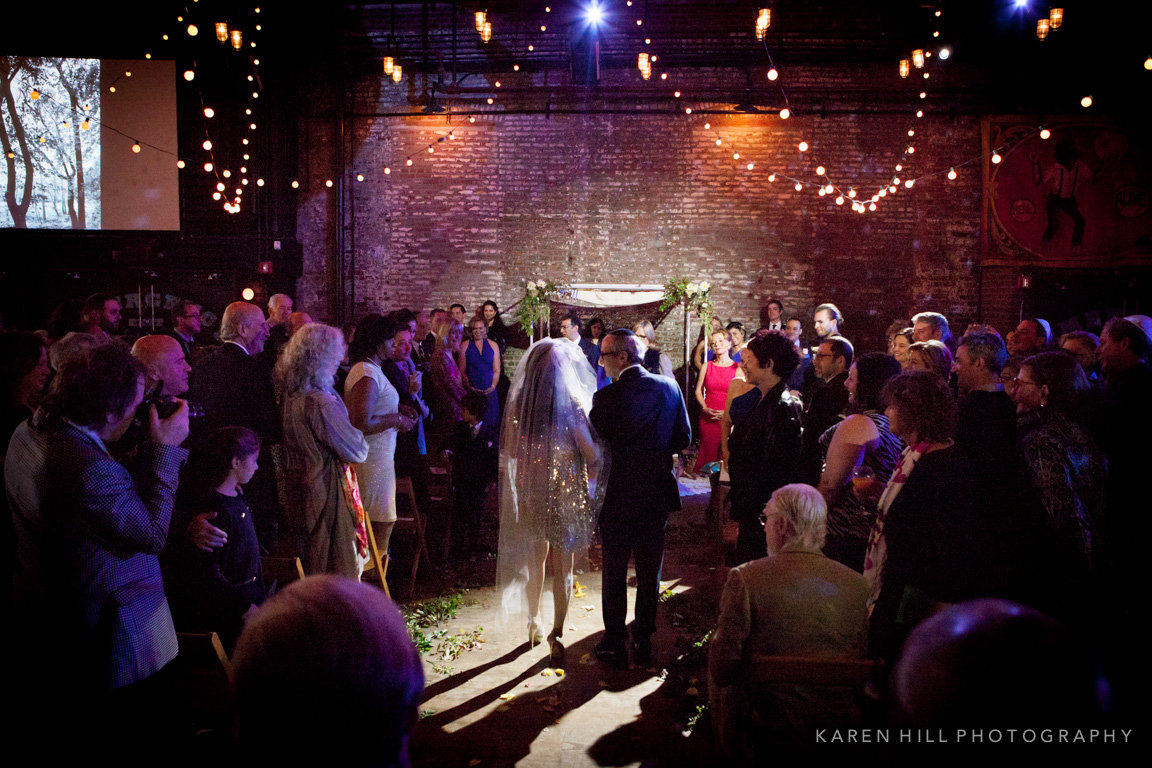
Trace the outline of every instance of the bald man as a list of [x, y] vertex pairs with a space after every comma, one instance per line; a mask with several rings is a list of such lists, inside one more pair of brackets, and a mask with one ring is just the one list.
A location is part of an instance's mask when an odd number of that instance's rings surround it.
[[269, 364], [259, 357], [270, 332], [260, 307], [246, 302], [234, 302], [226, 308], [221, 321], [220, 336], [224, 343], [212, 353], [196, 362], [192, 370], [189, 398], [200, 407], [203, 415], [193, 427], [193, 436], [198, 439], [222, 426], [241, 426], [254, 430], [261, 439], [259, 468], [245, 489], [245, 497], [252, 509], [258, 540], [265, 551], [275, 551], [281, 513], [276, 490], [276, 481], [271, 449], [280, 439], [280, 422], [274, 399]]
[[182, 347], [175, 338], [164, 335], [143, 336], [136, 341], [131, 350], [132, 355], [144, 364], [146, 379], [146, 391], [150, 391], [158, 382], [162, 384], [160, 394], [164, 397], [179, 397], [188, 391], [191, 367], [185, 359]]
[[305, 312], [293, 312], [289, 317], [287, 324], [287, 337], [290, 338], [301, 328], [314, 322], [311, 316]]

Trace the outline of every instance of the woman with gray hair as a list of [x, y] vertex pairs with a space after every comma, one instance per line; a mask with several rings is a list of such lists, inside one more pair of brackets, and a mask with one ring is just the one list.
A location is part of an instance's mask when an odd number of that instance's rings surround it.
[[367, 558], [367, 535], [364, 512], [351, 464], [366, 462], [370, 449], [364, 434], [350, 423], [346, 406], [333, 389], [336, 371], [347, 349], [341, 330], [321, 323], [303, 326], [286, 345], [275, 368], [275, 378], [283, 400], [283, 438], [289, 522], [307, 574], [328, 572], [358, 578]]
[[785, 656], [836, 659], [863, 659], [866, 643], [866, 604], [868, 589], [864, 576], [822, 554], [826, 530], [826, 504], [820, 492], [808, 485], [789, 484], [774, 491], [761, 516], [769, 556], [740, 565], [730, 572], [722, 596], [717, 628], [710, 643], [709, 668], [710, 694], [721, 744], [732, 760], [744, 764], [765, 764], [775, 749], [809, 747], [814, 727], [846, 727], [860, 719], [851, 691], [845, 688], [770, 684], [760, 679], [758, 656]]

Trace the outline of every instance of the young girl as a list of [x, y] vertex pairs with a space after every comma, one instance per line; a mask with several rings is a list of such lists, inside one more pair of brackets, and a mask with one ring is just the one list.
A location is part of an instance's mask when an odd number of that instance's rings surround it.
[[[224, 534], [224, 544], [209, 550], [202, 549], [185, 538], [174, 540], [165, 574], [166, 589], [175, 624], [179, 631], [215, 631], [228, 649], [234, 644], [247, 614], [265, 598], [259, 548], [250, 509], [244, 498], [242, 488], [256, 472], [260, 446], [259, 438], [252, 430], [241, 427], [223, 427], [210, 434], [193, 457], [189, 473], [193, 487], [193, 514], [207, 512], [206, 519]], [[174, 525], [173, 531], [185, 530]]]

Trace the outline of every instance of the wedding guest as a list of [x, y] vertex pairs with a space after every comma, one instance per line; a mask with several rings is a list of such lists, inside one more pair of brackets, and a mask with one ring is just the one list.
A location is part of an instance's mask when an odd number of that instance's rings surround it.
[[699, 422], [701, 441], [693, 472], [699, 474], [705, 465], [720, 460], [721, 421], [729, 387], [740, 366], [730, 357], [731, 341], [728, 331], [718, 331], [711, 335], [711, 345], [714, 358], [706, 360], [697, 383], [695, 396], [702, 409]]
[[955, 346], [948, 322], [944, 315], [934, 312], [922, 312], [915, 315], [911, 320], [914, 341], [920, 342], [934, 340], [942, 342], [951, 352]]
[[[732, 340], [732, 349], [730, 355], [734, 361], [739, 362], [741, 350], [746, 346], [747, 340], [745, 326], [738, 321], [730, 321], [725, 327]], [[708, 359], [713, 359], [714, 354], [710, 348]]]
[[480, 393], [488, 398], [488, 407], [483, 418], [483, 425], [490, 441], [496, 442], [499, 429], [500, 410], [497, 391], [502, 369], [500, 352], [496, 343], [487, 338], [487, 324], [482, 317], [476, 317], [469, 321], [469, 328], [472, 334], [471, 338], [457, 354], [457, 364], [461, 371], [466, 389]]
[[459, 323], [451, 320], [441, 324], [435, 347], [431, 356], [430, 369], [431, 382], [430, 403], [433, 417], [427, 437], [429, 456], [438, 454], [460, 421], [462, 400], [467, 391], [456, 360], [464, 338], [464, 327]]
[[233, 681], [237, 736], [242, 758], [249, 764], [298, 764], [303, 755], [322, 755], [334, 764], [398, 768], [408, 765], [408, 738], [418, 719], [418, 705], [424, 689], [423, 666], [396, 605], [377, 588], [332, 576], [313, 576], [291, 584], [262, 607], [244, 629], [233, 656]]
[[799, 362], [793, 343], [778, 332], [767, 331], [757, 335], [749, 342], [741, 362], [746, 378], [757, 389], [742, 397], [758, 400], [748, 415], [737, 421], [728, 440], [731, 487], [728, 496], [730, 518], [739, 523], [737, 558], [740, 563], [765, 556], [764, 537], [757, 518], [773, 491], [794, 479], [796, 463], [801, 446], [801, 404], [786, 388], [786, 380]]
[[586, 326], [587, 330], [587, 337], [589, 341], [599, 347], [600, 343], [606, 332], [606, 328], [603, 320], [599, 317], [593, 317], [588, 322]]
[[775, 490], [762, 513], [767, 556], [731, 569], [722, 595], [717, 627], [709, 644], [709, 695], [722, 748], [736, 764], [763, 765], [784, 752], [809, 748], [816, 727], [846, 728], [859, 721], [861, 715], [850, 688], [767, 683], [757, 676], [757, 655], [839, 659], [862, 659], [866, 644], [867, 583], [861, 575], [821, 554], [825, 536], [825, 503], [819, 492], [808, 486], [793, 483]]
[[370, 447], [362, 432], [351, 425], [344, 402], [333, 390], [335, 373], [346, 351], [341, 330], [320, 323], [303, 327], [287, 343], [274, 370], [283, 400], [283, 434], [288, 518], [307, 574], [330, 572], [358, 578], [367, 557], [367, 536], [363, 506], [357, 503], [355, 477], [349, 465], [367, 460]]
[[[643, 349], [643, 359], [642, 366], [651, 373], [673, 377], [674, 372], [671, 360], [660, 348], [655, 336], [654, 327], [649, 320], [641, 320], [634, 325], [633, 332], [638, 338]], [[713, 318], [715, 326], [719, 327], [719, 319]]]
[[1089, 385], [1078, 362], [1062, 352], [1046, 352], [1024, 359], [1017, 377], [1016, 399], [1019, 442], [1025, 477], [1034, 493], [1028, 497], [1037, 508], [1044, 540], [1039, 548], [1051, 589], [1051, 601], [1044, 608], [1067, 621], [1081, 620], [1091, 598], [1094, 564], [1099, 558], [1096, 528], [1105, 516], [1105, 457], [1080, 422]]
[[189, 632], [216, 632], [230, 653], [245, 621], [266, 596], [258, 543], [251, 512], [244, 498], [243, 487], [257, 470], [260, 443], [256, 433], [244, 427], [223, 427], [208, 435], [192, 456], [183, 480], [195, 487], [184, 492], [192, 504], [174, 514], [172, 531], [184, 531], [193, 512], [206, 514], [206, 519], [226, 537], [220, 547], [204, 550], [182, 535], [173, 536], [161, 559], [165, 586], [176, 629]]
[[907, 445], [879, 501], [877, 518], [869, 537], [864, 574], [870, 584], [869, 611], [870, 654], [894, 661], [909, 631], [935, 610], [937, 604], [979, 596], [983, 537], [976, 520], [977, 501], [972, 497], [971, 474], [963, 453], [954, 444], [955, 401], [944, 379], [931, 372], [910, 371], [887, 381], [880, 394], [892, 432]]
[[945, 343], [935, 340], [913, 342], [909, 348], [909, 370], [919, 370], [932, 372], [941, 377], [946, 383], [951, 375], [953, 363], [953, 357]]
[[[900, 373], [900, 365], [891, 357], [878, 353], [868, 353], [853, 362], [845, 383], [849, 395], [846, 418], [825, 432], [819, 439], [826, 455], [818, 489], [828, 504], [828, 535], [823, 551], [831, 558], [862, 573], [868, 537], [875, 519], [879, 492], [888, 482], [903, 447], [901, 440], [891, 432], [888, 418], [883, 412], [880, 393], [887, 381]], [[858, 478], [853, 474], [865, 467], [871, 473]]]
[[509, 338], [509, 331], [504, 322], [497, 304], [491, 300], [486, 300], [481, 307], [481, 314], [487, 326], [487, 335], [490, 340], [496, 343], [502, 359], [507, 347]]
[[11, 434], [19, 424], [33, 414], [45, 392], [51, 372], [49, 368], [47, 351], [44, 340], [36, 334], [22, 331], [7, 331], [0, 334], [0, 387], [3, 393], [3, 401], [0, 410], [0, 457], [5, 453]]
[[1059, 342], [1059, 348], [1071, 355], [1079, 362], [1091, 384], [1099, 381], [1099, 368], [1097, 355], [1100, 339], [1096, 335], [1083, 331], [1074, 331], [1061, 335]]
[[354, 362], [344, 385], [344, 399], [352, 426], [363, 433], [369, 445], [369, 452], [366, 461], [354, 465], [360, 496], [366, 516], [372, 525], [377, 547], [382, 552], [388, 551], [391, 532], [397, 518], [395, 454], [398, 434], [408, 432], [416, 426], [416, 413], [408, 406], [401, 407], [399, 394], [383, 373], [382, 362], [388, 355], [388, 344], [395, 332], [394, 322], [377, 314], [370, 314], [361, 320], [347, 356]]
[[900, 364], [902, 369], [906, 371], [910, 369], [911, 363], [909, 352], [910, 347], [915, 341], [912, 332], [912, 328], [907, 327], [898, 331], [892, 338], [892, 355]]

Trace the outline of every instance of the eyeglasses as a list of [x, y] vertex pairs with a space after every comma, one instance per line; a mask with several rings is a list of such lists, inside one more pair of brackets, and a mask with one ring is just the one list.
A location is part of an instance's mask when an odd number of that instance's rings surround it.
[[780, 515], [779, 511], [770, 513], [762, 511], [759, 516], [759, 521], [762, 527], [766, 525], [768, 519], [772, 517]]
[[1022, 379], [1019, 376], [1007, 378], [1001, 377], [1002, 383], [1007, 383], [1011, 382], [1017, 386], [1025, 385], [1042, 386], [1038, 383]]

